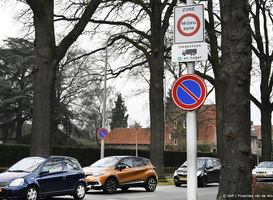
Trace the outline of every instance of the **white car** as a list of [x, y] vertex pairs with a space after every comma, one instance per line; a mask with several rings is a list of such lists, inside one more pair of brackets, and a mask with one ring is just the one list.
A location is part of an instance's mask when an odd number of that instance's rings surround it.
[[252, 170], [252, 176], [257, 178], [257, 181], [273, 181], [273, 161], [266, 161], [262, 162]]

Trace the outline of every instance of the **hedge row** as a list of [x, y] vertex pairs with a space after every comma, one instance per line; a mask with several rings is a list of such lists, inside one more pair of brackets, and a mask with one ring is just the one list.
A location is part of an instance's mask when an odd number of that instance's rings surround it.
[[[95, 148], [79, 147], [73, 147], [53, 146], [53, 155], [61, 155], [70, 156], [78, 159], [82, 167], [87, 166], [91, 164], [100, 158], [100, 149]], [[29, 145], [2, 144], [0, 147], [1, 156], [0, 157], [0, 167], [8, 167], [15, 163], [19, 160], [30, 155], [30, 149]], [[177, 167], [181, 165], [186, 159], [186, 152], [174, 152], [166, 151], [164, 157], [164, 167]], [[118, 155], [135, 155], [135, 150], [121, 149], [109, 149], [105, 148], [105, 156]], [[138, 153], [139, 156], [149, 158], [149, 151], [143, 150], [139, 150]], [[201, 153], [197, 156], [216, 156], [211, 153]]]

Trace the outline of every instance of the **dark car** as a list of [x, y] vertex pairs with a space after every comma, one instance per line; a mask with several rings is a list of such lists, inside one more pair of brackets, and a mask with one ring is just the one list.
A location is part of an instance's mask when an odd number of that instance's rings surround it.
[[[216, 158], [206, 157], [198, 157], [197, 160], [197, 178], [198, 186], [201, 187], [206, 187], [208, 183], [219, 183], [219, 179], [221, 170], [221, 165], [220, 160]], [[176, 186], [180, 186], [187, 183], [187, 161], [186, 161], [175, 171], [174, 176], [174, 182]]]
[[259, 165], [255, 167], [252, 171], [252, 176], [257, 178], [257, 181], [273, 181], [273, 161], [264, 161], [260, 163], [259, 164]]
[[89, 166], [83, 168], [86, 175], [86, 180], [89, 188], [96, 189], [100, 190], [101, 189], [106, 193], [112, 193], [116, 192], [117, 188], [121, 188], [122, 190], [126, 190], [131, 187], [144, 187], [147, 191], [152, 192], [156, 189], [157, 183], [157, 175], [154, 167], [151, 163], [149, 159], [140, 157], [128, 156], [109, 156], [101, 159]]
[[76, 199], [83, 199], [85, 195], [86, 191], [86, 182], [84, 177], [84, 173], [80, 165], [76, 159], [70, 157], [58, 156], [54, 156], [50, 157], [28, 157], [21, 160], [8, 169], [6, 172], [0, 174], [0, 199], [15, 199], [36, 200], [41, 197], [45, 197], [65, 195], [72, 195]]

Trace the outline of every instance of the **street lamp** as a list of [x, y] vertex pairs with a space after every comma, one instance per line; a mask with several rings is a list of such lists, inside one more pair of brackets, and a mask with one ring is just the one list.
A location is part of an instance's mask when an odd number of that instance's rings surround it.
[[[134, 29], [129, 31], [128, 31], [111, 35], [107, 40], [106, 42], [105, 53], [105, 58], [104, 75], [104, 84], [103, 101], [103, 107], [102, 124], [102, 128], [105, 128], [106, 109], [106, 89], [107, 73], [108, 56], [108, 44], [110, 39], [115, 36], [127, 33], [128, 33], [136, 31]], [[101, 158], [104, 158], [105, 146], [105, 142], [103, 138], [101, 141]]]

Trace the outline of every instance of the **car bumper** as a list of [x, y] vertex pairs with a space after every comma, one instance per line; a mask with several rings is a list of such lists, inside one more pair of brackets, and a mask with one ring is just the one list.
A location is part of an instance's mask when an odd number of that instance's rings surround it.
[[1, 187], [0, 192], [0, 199], [20, 199], [24, 198], [25, 190], [27, 188], [19, 186], [21, 187]]
[[97, 176], [99, 177], [93, 176], [87, 176], [86, 178], [87, 184], [87, 188], [92, 189], [102, 189], [103, 187], [103, 185], [107, 177], [105, 176]]
[[261, 174], [263, 175], [259, 174], [261, 175], [257, 174], [259, 175], [253, 175], [254, 178], [255, 176], [258, 182], [262, 182], [265, 181], [263, 182], [269, 181], [273, 181], [273, 174], [267, 175]]
[[178, 184], [183, 184], [187, 183], [187, 176], [174, 176], [174, 182]]

